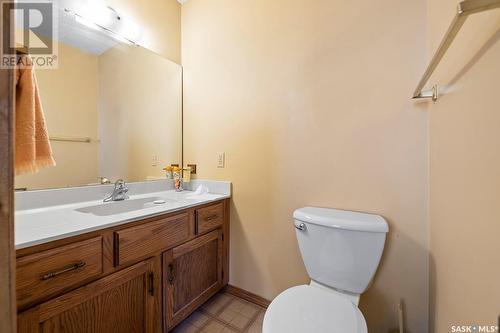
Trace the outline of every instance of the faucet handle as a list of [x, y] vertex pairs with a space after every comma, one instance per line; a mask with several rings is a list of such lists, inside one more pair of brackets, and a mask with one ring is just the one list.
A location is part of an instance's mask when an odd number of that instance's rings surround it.
[[125, 181], [121, 179], [119, 179], [115, 184], [115, 190], [117, 190], [117, 189], [123, 194], [127, 193], [129, 190], [129, 189], [126, 185]]
[[104, 202], [115, 201], [120, 201], [125, 200], [129, 198], [126, 194], [129, 190], [125, 185], [125, 181], [121, 179], [118, 179], [115, 183], [113, 192], [110, 196], [104, 199]]
[[121, 188], [125, 187], [125, 183], [123, 179], [118, 179], [115, 183], [115, 188]]

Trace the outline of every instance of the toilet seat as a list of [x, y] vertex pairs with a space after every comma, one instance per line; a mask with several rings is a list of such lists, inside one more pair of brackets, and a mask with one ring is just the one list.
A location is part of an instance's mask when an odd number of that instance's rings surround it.
[[367, 333], [367, 329], [365, 320], [359, 308], [348, 299], [342, 296], [329, 291], [312, 286], [304, 285], [293, 287], [286, 290], [273, 300], [265, 314], [262, 333]]

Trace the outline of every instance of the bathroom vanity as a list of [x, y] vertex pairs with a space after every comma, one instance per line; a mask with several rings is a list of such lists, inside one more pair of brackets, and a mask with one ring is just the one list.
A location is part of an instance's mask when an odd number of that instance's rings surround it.
[[[228, 283], [229, 249], [229, 194], [208, 194], [197, 197], [185, 192], [178, 194], [172, 191], [133, 196], [129, 201], [118, 203], [120, 212], [101, 208], [113, 206], [94, 203], [72, 203], [49, 208], [34, 208], [18, 213], [16, 229], [20, 231], [20, 239], [17, 246], [17, 280], [18, 332], [168, 332]], [[45, 230], [32, 231], [28, 236], [22, 229], [37, 219], [39, 223], [50, 224], [51, 216], [60, 234]], [[164, 207], [148, 207], [146, 200], [164, 198], [172, 202]], [[73, 217], [76, 226], [73, 231], [65, 230], [62, 225], [71, 226]], [[129, 211], [137, 202], [144, 205], [144, 209]], [[86, 220], [94, 225], [87, 228], [82, 227]], [[60, 221], [65, 216], [69, 217], [67, 221]], [[37, 239], [34, 235], [37, 231], [40, 235]]]
[[[228, 283], [229, 242], [229, 211], [230, 183], [194, 180], [190, 182], [192, 174], [181, 174], [187, 191], [175, 192], [172, 180], [166, 180], [165, 169], [168, 165], [184, 167], [182, 137], [182, 66], [144, 47], [117, 39], [112, 30], [101, 31], [76, 19], [81, 11], [88, 12], [86, 1], [56, 1], [50, 4], [57, 13], [58, 29], [62, 33], [56, 36], [58, 66], [49, 71], [37, 70], [35, 83], [40, 95], [40, 102], [50, 133], [42, 138], [51, 148], [56, 165], [38, 173], [15, 173], [15, 201], [16, 295], [19, 332], [91, 332], [96, 333], [167, 332]], [[106, 5], [100, 9], [110, 15], [116, 29], [124, 25], [126, 15]], [[207, 191], [193, 192], [202, 183], [207, 187]], [[107, 185], [111, 179], [119, 188]]]

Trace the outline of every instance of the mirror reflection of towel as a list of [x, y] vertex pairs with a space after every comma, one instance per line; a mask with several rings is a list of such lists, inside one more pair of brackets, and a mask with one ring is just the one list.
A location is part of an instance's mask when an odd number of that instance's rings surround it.
[[36, 173], [42, 168], [55, 165], [50, 144], [36, 79], [31, 58], [27, 55], [23, 55], [22, 63], [28, 66], [16, 66], [15, 73], [16, 98], [15, 101], [16, 110], [15, 119], [15, 174], [18, 175], [26, 173]]

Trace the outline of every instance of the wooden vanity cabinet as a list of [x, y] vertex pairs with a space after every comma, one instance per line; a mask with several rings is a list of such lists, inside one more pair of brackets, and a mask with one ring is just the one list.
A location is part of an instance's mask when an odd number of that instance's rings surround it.
[[154, 285], [153, 272], [153, 260], [147, 260], [125, 269], [39, 305], [19, 315], [18, 320], [18, 333], [28, 332], [53, 333], [59, 332], [76, 333], [91, 332], [95, 333], [156, 332], [154, 317], [155, 295]]
[[59, 294], [90, 281], [94, 280], [102, 275], [103, 271], [102, 266], [102, 238], [101, 236], [81, 241], [25, 256], [18, 259], [16, 263], [17, 271], [16, 288], [17, 300], [18, 306], [35, 302], [40, 299], [51, 297]]
[[195, 224], [195, 231], [196, 235], [205, 233], [208, 231], [213, 230], [222, 226], [224, 222], [224, 210], [223, 203], [214, 205], [198, 209], [195, 210], [196, 221]]
[[117, 333], [168, 332], [228, 283], [229, 247], [229, 199], [219, 201], [160, 216], [131, 222], [126, 224], [17, 251], [18, 332]]
[[223, 261], [223, 234], [222, 229], [218, 229], [168, 251], [163, 256], [164, 309], [166, 309], [166, 322], [167, 328], [173, 328], [197, 308], [223, 287], [223, 271], [222, 267]]
[[181, 213], [170, 217], [159, 219], [150, 223], [124, 229], [114, 233], [115, 255], [115, 266], [122, 266], [148, 256], [186, 241], [190, 238], [189, 218], [188, 213]]

